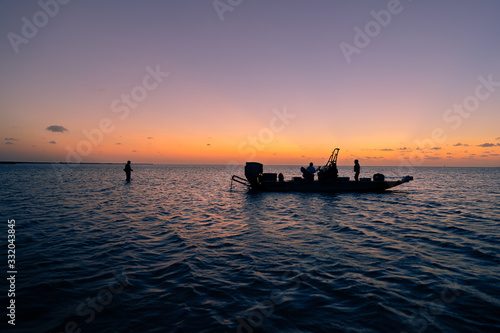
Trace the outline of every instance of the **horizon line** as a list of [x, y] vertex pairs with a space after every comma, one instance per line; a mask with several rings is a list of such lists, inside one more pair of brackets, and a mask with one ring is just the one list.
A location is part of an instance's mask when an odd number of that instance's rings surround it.
[[[100, 165], [98, 164], [107, 165], [120, 165], [127, 162], [82, 162], [78, 163], [72, 162], [60, 162], [52, 161], [54, 162], [28, 161], [0, 161], [0, 164], [47, 164], [70, 165]], [[237, 166], [244, 166], [244, 164], [227, 164], [193, 163], [159, 163], [141, 162], [136, 163], [132, 163], [135, 165], [168, 165], [207, 166], [222, 166], [226, 165]], [[448, 166], [445, 165], [441, 166], [413, 166], [413, 168], [500, 168], [500, 166]], [[262, 164], [269, 166], [301, 166], [298, 164]], [[381, 166], [377, 165], [364, 165], [363, 167], [399, 167], [401, 166], [387, 165]], [[336, 165], [339, 167], [351, 167], [351, 165]]]

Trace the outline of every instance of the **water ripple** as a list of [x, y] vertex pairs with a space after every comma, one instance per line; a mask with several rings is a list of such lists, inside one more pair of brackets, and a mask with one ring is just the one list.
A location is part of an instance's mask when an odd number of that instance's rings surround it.
[[[283, 332], [476, 331], [500, 331], [500, 212], [498, 208], [500, 169], [460, 168], [416, 168], [415, 182], [382, 194], [248, 193], [240, 189], [229, 191], [228, 170], [221, 166], [134, 166], [137, 177], [129, 185], [123, 181], [120, 166], [78, 165], [59, 182], [50, 165], [1, 165], [0, 177], [4, 187], [0, 203], [6, 218], [15, 218], [18, 251], [17, 264], [23, 273], [18, 282], [19, 322], [16, 332], [61, 332], [70, 321], [83, 331], [104, 332]], [[269, 167], [269, 172], [297, 173], [295, 168]], [[385, 174], [395, 173], [396, 169], [385, 168]]]

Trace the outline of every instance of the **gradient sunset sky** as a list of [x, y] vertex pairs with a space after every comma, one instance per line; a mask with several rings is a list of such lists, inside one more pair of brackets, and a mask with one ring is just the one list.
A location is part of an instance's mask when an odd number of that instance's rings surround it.
[[117, 1], [50, 0], [30, 1], [3, 0], [0, 13], [0, 81], [0, 161], [55, 161], [159, 163], [240, 164], [251, 160], [271, 164], [324, 164], [334, 147], [340, 147], [339, 165], [350, 165], [356, 157], [363, 165], [464, 166], [500, 166], [500, 2], [496, 0], [475, 1], [453, 0], [352, 1], [302, 0], [238, 0], [202, 1], [173, 0]]

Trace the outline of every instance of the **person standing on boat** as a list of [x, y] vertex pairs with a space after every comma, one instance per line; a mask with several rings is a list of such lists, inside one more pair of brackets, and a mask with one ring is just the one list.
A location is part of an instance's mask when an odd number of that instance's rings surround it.
[[127, 165], [126, 163], [124, 170], [126, 174], [126, 181], [129, 182], [130, 182], [131, 178], [129, 177], [131, 177], [131, 173], [133, 170], [131, 168], [131, 161], [127, 161]]
[[354, 167], [355, 177], [354, 175], [355, 181], [357, 181], [359, 180], [360, 168], [359, 161], [356, 159], [354, 162]]

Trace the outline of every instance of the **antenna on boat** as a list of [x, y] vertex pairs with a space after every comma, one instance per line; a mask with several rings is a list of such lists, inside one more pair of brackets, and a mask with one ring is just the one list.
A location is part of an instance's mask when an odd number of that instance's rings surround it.
[[338, 155], [340, 149], [339, 148], [335, 148], [332, 153], [325, 167], [326, 168], [330, 167], [333, 163], [336, 167]]
[[338, 177], [337, 161], [338, 155], [340, 149], [339, 148], [335, 148], [332, 153], [325, 166], [320, 168], [318, 174], [318, 180], [336, 180]]

